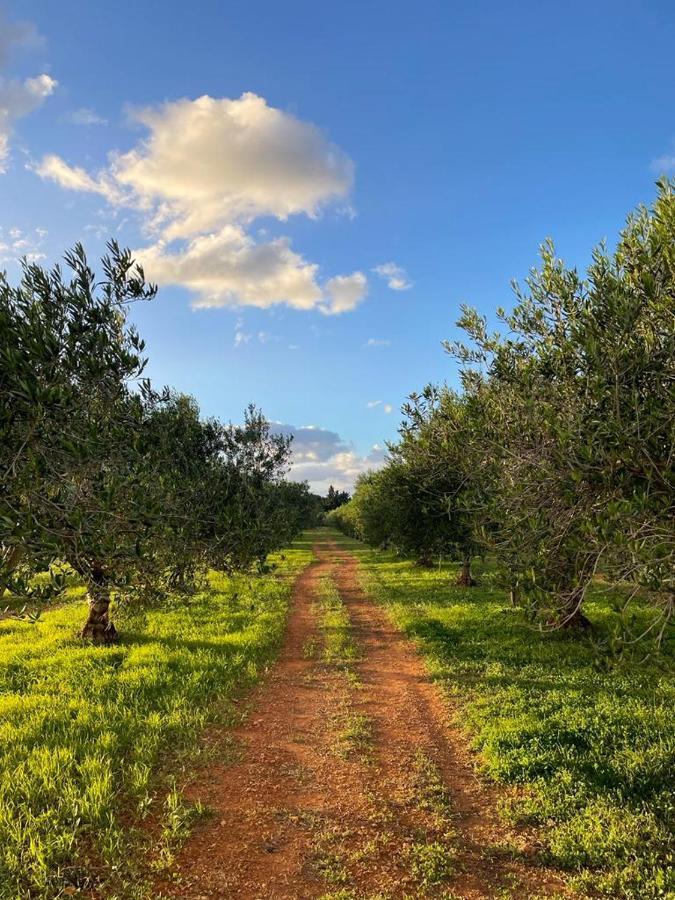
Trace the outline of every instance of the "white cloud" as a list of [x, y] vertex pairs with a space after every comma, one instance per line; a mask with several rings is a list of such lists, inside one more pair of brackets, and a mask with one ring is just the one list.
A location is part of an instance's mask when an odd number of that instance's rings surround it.
[[325, 311], [334, 314], [353, 310], [364, 300], [367, 293], [367, 279], [362, 272], [356, 271], [352, 275], [332, 277], [325, 285], [326, 292], [331, 301]]
[[323, 301], [321, 290], [316, 279], [318, 266], [307, 262], [291, 249], [288, 239], [282, 238], [266, 243], [258, 243], [239, 226], [229, 225], [212, 234], [196, 236], [184, 249], [172, 250], [162, 242], [135, 252], [136, 258], [144, 266], [147, 277], [164, 285], [169, 284], [185, 286], [196, 295], [192, 305], [197, 308], [246, 305], [263, 308], [285, 303], [296, 309], [305, 310], [320, 306]]
[[353, 184], [353, 163], [339, 148], [329, 142], [318, 128], [268, 104], [265, 99], [252, 93], [245, 93], [238, 99], [203, 97], [166, 103], [162, 107], [138, 110], [132, 116], [149, 130], [148, 138], [131, 151], [113, 158], [114, 177], [121, 183], [133, 189], [143, 203], [154, 204], [158, 220], [166, 224], [166, 237], [184, 237], [234, 221], [250, 221], [263, 215], [283, 219], [301, 212], [315, 217], [328, 202], [347, 195]]
[[369, 338], [364, 346], [371, 347], [382, 347], [391, 345], [391, 340], [386, 339]]
[[389, 288], [398, 291], [403, 291], [411, 288], [413, 284], [409, 279], [406, 270], [393, 262], [387, 262], [374, 267], [373, 271], [382, 278], [386, 280]]
[[236, 322], [235, 327], [234, 347], [237, 348], [249, 343], [254, 339], [261, 344], [266, 344], [272, 341], [279, 341], [280, 337], [265, 331], [259, 331], [255, 334], [246, 332], [243, 318], [239, 318]]
[[244, 323], [242, 319], [238, 319], [235, 325], [235, 333], [233, 347], [238, 348], [250, 342], [252, 335], [244, 331]]
[[72, 124], [84, 126], [103, 126], [108, 124], [107, 119], [100, 116], [92, 109], [86, 107], [82, 107], [69, 112], [64, 117], [65, 120]]
[[45, 229], [39, 227], [26, 232], [14, 226], [6, 231], [0, 226], [0, 264], [17, 261], [24, 257], [30, 262], [35, 262], [45, 258], [42, 246], [47, 234]]
[[293, 250], [287, 236], [269, 240], [253, 237], [249, 227], [255, 219], [267, 215], [282, 220], [299, 213], [315, 218], [329, 204], [347, 197], [353, 182], [353, 162], [315, 126], [267, 104], [264, 98], [247, 92], [238, 99], [204, 97], [180, 100], [134, 112], [132, 117], [147, 128], [147, 136], [128, 152], [111, 154], [107, 168], [94, 175], [53, 155], [46, 156], [34, 171], [67, 189], [100, 194], [112, 204], [133, 207], [140, 213], [146, 232], [153, 235], [154, 243], [136, 252], [150, 280], [187, 287], [194, 295], [195, 307], [250, 305], [263, 308], [283, 303], [300, 310], [318, 309], [329, 315], [353, 310], [367, 294], [367, 278], [361, 271], [320, 281], [318, 267]]
[[359, 455], [352, 445], [345, 441], [335, 432], [314, 426], [304, 426], [300, 427], [279, 424], [274, 426], [274, 430], [280, 433], [293, 436], [290, 478], [299, 481], [309, 481], [312, 490], [324, 495], [331, 483], [338, 488], [352, 491], [356, 479], [360, 474], [381, 467], [385, 458], [385, 451], [378, 445], [374, 445], [366, 455]]
[[124, 196], [109, 176], [104, 173], [97, 178], [91, 176], [85, 169], [69, 165], [57, 155], [51, 154], [43, 157], [40, 163], [32, 168], [42, 179], [54, 181], [62, 188], [73, 191], [99, 194], [112, 203], [124, 203]]
[[20, 81], [0, 78], [0, 173], [5, 173], [9, 150], [9, 142], [17, 120], [26, 116], [39, 107], [49, 95], [53, 93], [57, 85], [56, 81], [46, 74]]
[[385, 403], [381, 400], [375, 400], [373, 401], [368, 401], [366, 405], [368, 409], [373, 409], [381, 407], [385, 414], [389, 414], [393, 411], [393, 407], [390, 403]]
[[653, 160], [650, 166], [652, 170], [658, 174], [669, 174], [675, 171], [675, 140], [672, 145], [671, 151]]

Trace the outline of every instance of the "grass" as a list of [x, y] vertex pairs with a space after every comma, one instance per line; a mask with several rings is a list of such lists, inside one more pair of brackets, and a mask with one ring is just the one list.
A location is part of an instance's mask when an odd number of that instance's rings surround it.
[[332, 719], [337, 738], [335, 752], [344, 759], [358, 754], [365, 757], [371, 749], [372, 737], [372, 724], [370, 718], [354, 709], [353, 690], [360, 688], [361, 684], [355, 664], [360, 658], [359, 648], [353, 637], [350, 615], [331, 574], [321, 578], [317, 599], [317, 606], [319, 626], [323, 641], [322, 661], [340, 672], [346, 681], [347, 693], [333, 711]]
[[211, 572], [208, 589], [186, 600], [177, 598], [125, 624], [120, 643], [110, 649], [84, 645], [75, 635], [86, 613], [77, 587], [65, 604], [44, 613], [37, 622], [7, 620], [0, 622], [0, 899], [49, 898], [97, 889], [110, 900], [133, 874], [129, 865], [141, 843], [143, 817], [162, 805], [160, 855], [176, 843], [196, 812], [184, 808], [175, 789], [157, 779], [158, 771], [167, 754], [193, 749], [204, 726], [218, 716], [224, 721], [237, 718], [235, 696], [257, 679], [271, 661], [283, 635], [292, 580], [311, 559], [310, 547], [299, 543], [277, 559], [276, 576], [228, 578]]
[[453, 850], [443, 843], [435, 841], [432, 842], [419, 842], [412, 845], [408, 852], [411, 873], [422, 889], [426, 889], [444, 882], [450, 878], [455, 872], [454, 862], [455, 856]]
[[[360, 559], [365, 589], [387, 609], [393, 621], [419, 644], [433, 676], [457, 703], [462, 725], [470, 733], [483, 772], [495, 781], [517, 786], [516, 798], [504, 804], [503, 815], [515, 823], [527, 823], [540, 829], [547, 861], [568, 871], [572, 885], [582, 893], [631, 900], [675, 897], [672, 836], [674, 831], [675, 693], [671, 650], [645, 662], [637, 655], [608, 663], [591, 639], [559, 632], [543, 635], [532, 629], [521, 611], [510, 607], [507, 596], [484, 579], [481, 587], [461, 588], [452, 584], [458, 567], [450, 563], [426, 572], [390, 554], [368, 549], [337, 534], [330, 536]], [[608, 591], [599, 586], [592, 592], [586, 610], [595, 627], [596, 638], [609, 642], [617, 620]]]
[[359, 655], [358, 649], [353, 639], [349, 613], [331, 576], [324, 576], [321, 580], [318, 595], [319, 617], [319, 626], [323, 639], [324, 646], [323, 653], [323, 659], [326, 663], [349, 665], [358, 659]]

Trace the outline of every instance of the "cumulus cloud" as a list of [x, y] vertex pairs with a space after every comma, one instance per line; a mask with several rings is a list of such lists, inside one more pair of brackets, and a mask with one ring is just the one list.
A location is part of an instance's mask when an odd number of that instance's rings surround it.
[[9, 152], [9, 142], [13, 132], [16, 121], [28, 115], [40, 106], [47, 97], [51, 95], [57, 86], [57, 82], [47, 74], [43, 74], [20, 81], [0, 78], [0, 173], [5, 173]]
[[340, 489], [351, 491], [358, 475], [380, 467], [385, 461], [385, 451], [378, 445], [374, 445], [366, 455], [359, 455], [352, 445], [342, 439], [338, 433], [311, 425], [298, 427], [285, 424], [276, 424], [273, 429], [279, 433], [293, 436], [292, 449], [292, 464], [289, 478], [299, 481], [308, 481], [312, 490], [320, 494], [325, 494], [331, 484]]
[[237, 99], [202, 97], [195, 100], [179, 100], [135, 111], [131, 116], [146, 128], [146, 136], [130, 152], [110, 154], [108, 167], [94, 175], [53, 155], [45, 157], [36, 168], [37, 174], [68, 189], [100, 194], [113, 204], [133, 207], [141, 214], [145, 231], [154, 243], [136, 252], [150, 279], [159, 283], [186, 286], [193, 294], [195, 307], [250, 305], [263, 308], [282, 303], [301, 310], [316, 309], [331, 315], [353, 310], [367, 294], [367, 278], [361, 271], [320, 280], [318, 267], [293, 250], [287, 236], [269, 240], [254, 237], [249, 226], [259, 217], [273, 217], [281, 221], [300, 213], [315, 218], [329, 204], [348, 196], [353, 183], [353, 162], [314, 125], [269, 105], [264, 98], [248, 92]]
[[409, 289], [414, 285], [409, 279], [405, 269], [393, 262], [387, 262], [374, 267], [373, 271], [382, 278], [386, 280], [389, 288], [398, 291], [403, 291]]
[[283, 303], [297, 309], [311, 309], [322, 304], [323, 296], [316, 279], [318, 267], [305, 261], [301, 256], [293, 251], [287, 237], [264, 243], [258, 243], [238, 225], [228, 225], [214, 233], [195, 237], [184, 248], [172, 249], [163, 241], [135, 252], [137, 259], [144, 267], [149, 278], [161, 284], [181, 285], [190, 289], [196, 297], [192, 305], [198, 308], [247, 305], [262, 308]]
[[326, 311], [330, 313], [339, 313], [353, 310], [360, 304], [367, 294], [367, 280], [363, 272], [357, 271], [351, 275], [333, 277], [327, 282], [325, 288], [330, 301]]
[[233, 221], [249, 221], [261, 216], [272, 216], [282, 220], [301, 212], [315, 217], [329, 201], [348, 195], [353, 183], [353, 163], [339, 148], [329, 142], [319, 128], [267, 104], [265, 98], [246, 92], [237, 100], [204, 96], [194, 100], [182, 100], [136, 111], [132, 116], [148, 129], [149, 135], [138, 147], [113, 159], [113, 170], [116, 180], [134, 190], [139, 198], [149, 204], [161, 204], [156, 210], [160, 221], [167, 222], [167, 237], [183, 237]]

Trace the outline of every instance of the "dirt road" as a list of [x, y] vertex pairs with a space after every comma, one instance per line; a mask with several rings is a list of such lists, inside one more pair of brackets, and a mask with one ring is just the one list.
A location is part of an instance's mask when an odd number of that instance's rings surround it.
[[[199, 774], [186, 793], [213, 808], [214, 816], [196, 828], [178, 856], [172, 879], [164, 879], [157, 889], [161, 896], [195, 900], [205, 898], [267, 900], [327, 897], [335, 900], [433, 897], [474, 898], [563, 896], [561, 886], [554, 873], [527, 863], [527, 838], [507, 831], [495, 816], [496, 798], [476, 777], [465, 737], [450, 723], [449, 709], [413, 646], [391, 625], [383, 611], [364, 596], [354, 556], [327, 541], [314, 547], [317, 559], [296, 581], [285, 645], [273, 670], [251, 699], [251, 713], [236, 735], [242, 749], [239, 762], [211, 766]], [[318, 599], [325, 578], [332, 579], [348, 612], [359, 659], [348, 665], [328, 664], [323, 656]], [[525, 849], [525, 857], [513, 852], [514, 843]]]

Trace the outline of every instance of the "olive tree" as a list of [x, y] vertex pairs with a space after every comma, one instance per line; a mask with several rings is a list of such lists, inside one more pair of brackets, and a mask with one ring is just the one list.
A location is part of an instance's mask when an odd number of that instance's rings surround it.
[[[128, 304], [153, 298], [156, 288], [145, 283], [142, 270], [134, 264], [129, 254], [112, 242], [103, 263], [103, 281], [97, 284], [80, 245], [65, 257], [70, 278], [58, 266], [50, 272], [24, 261], [20, 285], [13, 287], [0, 275], [0, 537], [2, 548], [0, 586], [19, 589], [23, 586], [16, 576], [18, 564], [43, 568], [56, 558], [65, 559], [81, 572], [89, 585], [92, 610], [96, 611], [106, 575], [95, 550], [85, 552], [86, 536], [98, 528], [108, 535], [128, 532], [121, 526], [120, 508], [127, 508], [138, 485], [123, 482], [135, 452], [132, 439], [143, 402], [142, 391], [133, 397], [129, 386], [141, 378], [145, 364], [143, 343], [134, 328], [125, 323]], [[103, 630], [108, 623], [101, 609]]]
[[449, 346], [464, 364], [463, 387], [481, 427], [484, 455], [491, 460], [493, 487], [489, 516], [494, 524], [493, 547], [528, 601], [543, 612], [551, 623], [588, 627], [582, 608], [588, 586], [597, 570], [650, 590], [661, 612], [653, 626], [663, 628], [673, 611], [674, 542], [673, 537], [675, 374], [675, 201], [672, 183], [662, 181], [652, 210], [642, 208], [630, 217], [613, 254], [600, 245], [584, 278], [557, 258], [550, 241], [542, 247], [542, 268], [532, 271], [523, 291], [516, 286], [516, 304], [511, 314], [499, 313], [510, 334], [489, 334], [485, 320], [467, 308], [460, 323], [472, 338], [472, 346]]

